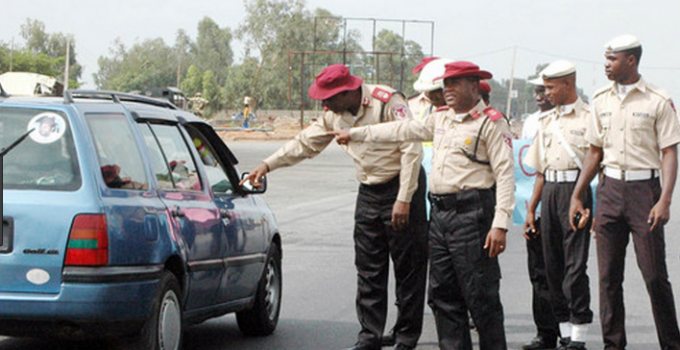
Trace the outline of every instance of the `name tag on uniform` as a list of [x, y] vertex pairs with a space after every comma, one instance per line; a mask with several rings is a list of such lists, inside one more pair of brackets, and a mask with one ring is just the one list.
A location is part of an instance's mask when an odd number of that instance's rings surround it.
[[435, 134], [445, 134], [445, 130], [441, 128], [436, 128], [435, 130]]
[[603, 112], [599, 114], [599, 117], [610, 117], [612, 114], [612, 112]]
[[584, 136], [585, 132], [582, 130], [570, 130], [570, 134], [578, 136]]
[[650, 116], [650, 114], [649, 113], [639, 112], [634, 112], [633, 115], [634, 117], [649, 118]]

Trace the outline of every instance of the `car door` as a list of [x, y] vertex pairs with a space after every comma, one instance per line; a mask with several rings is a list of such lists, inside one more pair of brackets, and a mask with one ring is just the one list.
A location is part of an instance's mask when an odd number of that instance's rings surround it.
[[236, 159], [212, 128], [202, 123], [184, 123], [200, 156], [207, 178], [208, 185], [213, 194], [216, 205], [219, 209], [222, 220], [225, 247], [223, 259], [226, 269], [220, 284], [219, 297], [220, 302], [231, 302], [251, 296], [255, 290], [263, 269], [267, 251], [266, 230], [267, 217], [259, 206], [254, 195], [245, 194], [239, 186], [239, 178], [235, 167]]
[[224, 246], [220, 211], [205, 186], [197, 169], [197, 165], [185, 134], [179, 125], [175, 123], [144, 121], [137, 123], [145, 141], [161, 199], [167, 207], [181, 241], [184, 246], [182, 250], [186, 253], [186, 260], [188, 272], [188, 293], [185, 306], [188, 311], [216, 304], [217, 294], [224, 270], [223, 265]]

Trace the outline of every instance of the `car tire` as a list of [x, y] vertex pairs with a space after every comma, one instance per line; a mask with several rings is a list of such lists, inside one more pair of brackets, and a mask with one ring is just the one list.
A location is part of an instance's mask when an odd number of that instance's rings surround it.
[[151, 315], [146, 321], [139, 335], [119, 345], [118, 349], [135, 350], [180, 350], [182, 346], [182, 333], [183, 333], [181, 296], [179, 283], [172, 273], [165, 271], [162, 276], [159, 286], [159, 292], [153, 302]]
[[276, 244], [272, 244], [269, 252], [265, 269], [259, 283], [253, 306], [249, 309], [236, 313], [238, 327], [244, 335], [251, 336], [264, 336], [272, 334], [277, 326], [280, 313], [282, 290], [282, 282], [281, 253], [279, 248]]

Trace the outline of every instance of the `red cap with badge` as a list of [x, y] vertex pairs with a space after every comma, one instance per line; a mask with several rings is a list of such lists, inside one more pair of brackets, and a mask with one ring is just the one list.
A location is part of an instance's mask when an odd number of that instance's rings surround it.
[[444, 75], [435, 79], [436, 80], [443, 79], [475, 76], [481, 79], [491, 79], [492, 75], [490, 72], [478, 69], [480, 67], [473, 63], [465, 61], [458, 61], [452, 63], [446, 64], [445, 69], [446, 69]]
[[308, 93], [311, 98], [317, 100], [325, 100], [341, 92], [354, 90], [360, 87], [363, 82], [361, 78], [351, 75], [348, 68], [342, 64], [334, 64], [325, 68], [317, 75], [314, 83], [308, 88]]

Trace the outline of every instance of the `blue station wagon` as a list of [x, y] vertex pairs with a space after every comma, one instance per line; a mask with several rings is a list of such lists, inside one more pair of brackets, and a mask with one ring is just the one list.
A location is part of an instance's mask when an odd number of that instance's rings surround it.
[[275, 330], [279, 316], [282, 289], [281, 240], [274, 217], [260, 194], [265, 188], [239, 184], [236, 158], [208, 123], [190, 113], [178, 109], [169, 102], [136, 95], [102, 91], [66, 91], [63, 97], [0, 98], [0, 146], [2, 150], [3, 200], [3, 227], [0, 239], [0, 334], [9, 336], [66, 338], [70, 339], [109, 338], [122, 349], [180, 349], [184, 327], [235, 311], [239, 328], [246, 335], [269, 335]]

